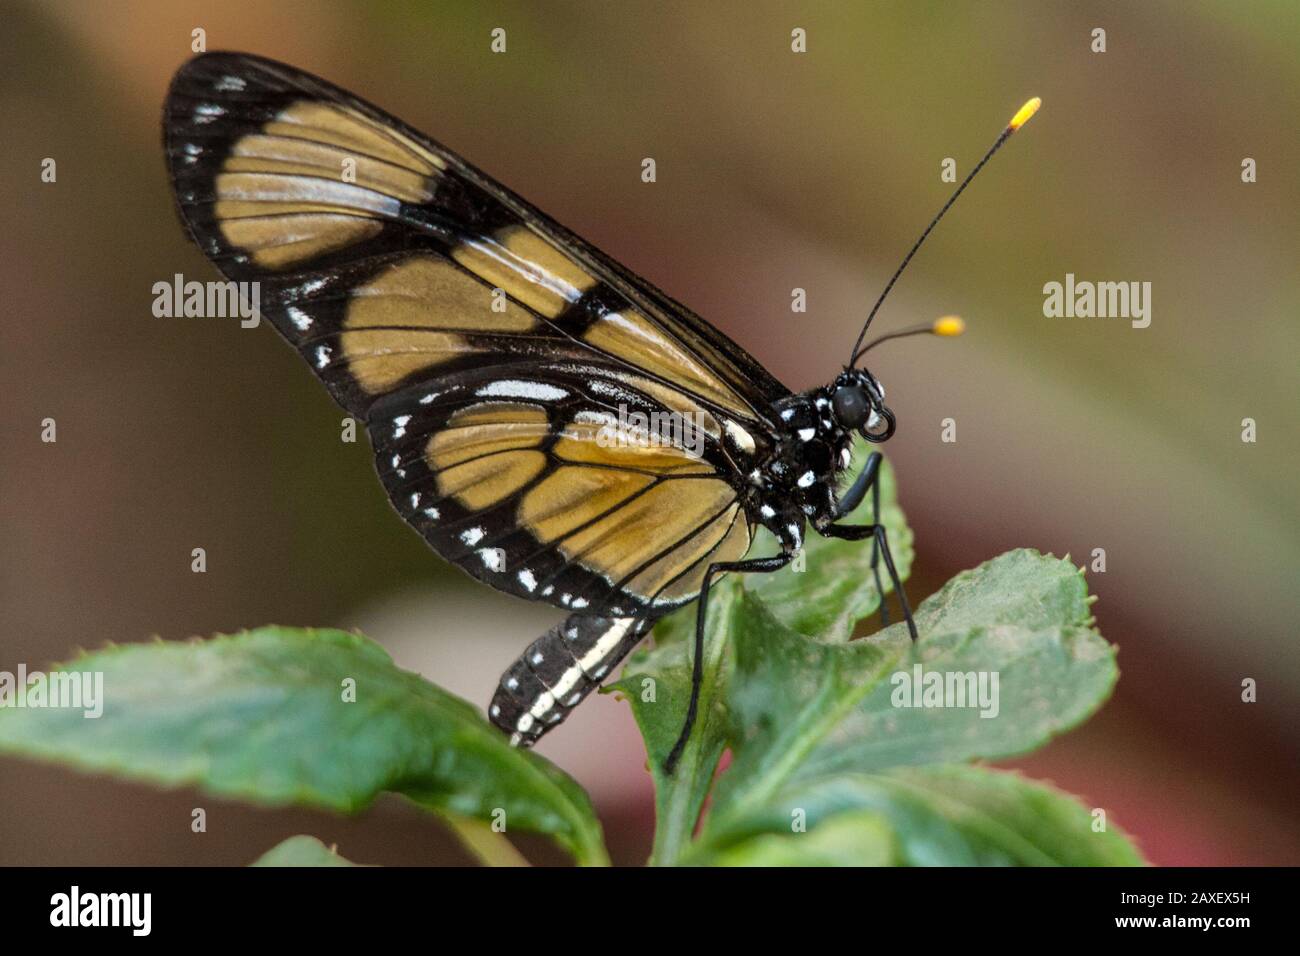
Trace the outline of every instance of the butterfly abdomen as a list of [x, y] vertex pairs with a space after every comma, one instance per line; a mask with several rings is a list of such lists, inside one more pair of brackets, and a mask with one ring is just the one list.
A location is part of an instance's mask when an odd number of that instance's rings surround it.
[[642, 618], [611, 618], [589, 615], [571, 615], [567, 620], [536, 639], [505, 673], [489, 708], [491, 722], [509, 735], [513, 745], [529, 747], [546, 732], [560, 723], [639, 642], [652, 623]]

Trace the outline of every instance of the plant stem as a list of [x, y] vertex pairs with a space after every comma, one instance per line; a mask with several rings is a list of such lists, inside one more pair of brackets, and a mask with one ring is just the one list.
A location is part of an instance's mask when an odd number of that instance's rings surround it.
[[[732, 614], [728, 613], [725, 620], [710, 628], [705, 636], [704, 659], [697, 723], [671, 778], [665, 778], [659, 766], [653, 768], [657, 791], [657, 823], [649, 866], [670, 866], [676, 863], [691, 840], [699, 814], [722, 753], [722, 740], [710, 740], [709, 725], [715, 717], [714, 708], [718, 679], [725, 656]], [[734, 604], [728, 600], [723, 606], [734, 609]]]
[[438, 814], [459, 839], [464, 847], [483, 865], [499, 867], [526, 867], [531, 865], [502, 834], [493, 830], [489, 824], [441, 809]]

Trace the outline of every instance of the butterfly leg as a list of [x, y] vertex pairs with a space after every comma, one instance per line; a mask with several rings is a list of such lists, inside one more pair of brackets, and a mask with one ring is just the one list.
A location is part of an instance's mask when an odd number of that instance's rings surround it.
[[640, 641], [654, 621], [633, 617], [606, 617], [596, 614], [574, 614], [533, 642], [505, 673], [489, 707], [489, 718], [494, 725], [509, 735], [512, 745], [529, 747], [545, 733], [560, 723]]
[[[878, 523], [869, 525], [830, 525], [820, 530], [823, 535], [852, 541], [859, 541], [870, 537], [879, 548], [895, 591], [898, 596], [912, 641], [918, 640], [918, 634], [910, 606], [902, 582], [899, 577], [887, 542], [887, 531], [884, 525]], [[881, 599], [883, 604], [884, 597], [882, 592]]]
[[[879, 597], [879, 614], [882, 628], [889, 624], [889, 617], [886, 596], [881, 582], [879, 566], [882, 551], [876, 538], [873, 534], [870, 564], [876, 590]], [[880, 485], [879, 481], [872, 481], [872, 524], [879, 525], [880, 520]], [[902, 600], [905, 605], [906, 601], [905, 595]]]
[[[869, 489], [872, 496], [872, 528], [880, 522], [880, 484], [878, 478], [882, 456], [881, 452], [872, 452], [857, 479], [838, 504], [835, 517], [843, 518], [856, 509]], [[882, 548], [873, 533], [870, 564], [876, 590], [880, 600], [879, 610], [882, 627], [889, 624], [888, 609], [879, 569]], [[906, 599], [900, 590], [902, 604], [906, 605]]]
[[889, 623], [885, 597], [879, 572], [879, 563], [882, 556], [901, 605], [913, 641], [918, 636], [904, 588], [898, 576], [888, 546], [886, 528], [880, 523], [879, 484], [879, 472], [882, 456], [880, 452], [872, 452], [858, 477], [839, 503], [836, 518], [843, 518], [856, 509], [869, 489], [872, 494], [872, 525], [831, 525], [820, 530], [823, 535], [850, 540], [862, 540], [868, 537], [872, 538], [872, 552], [870, 562], [876, 588], [880, 598], [880, 611], [882, 626]]
[[703, 677], [703, 657], [705, 625], [708, 599], [714, 576], [728, 572], [773, 572], [789, 564], [794, 556], [793, 552], [784, 552], [776, 556], [728, 562], [718, 562], [710, 565], [704, 576], [699, 596], [694, 642], [691, 692], [686, 717], [681, 731], [663, 767], [665, 774], [671, 775], [690, 736], [696, 718], [699, 698]]

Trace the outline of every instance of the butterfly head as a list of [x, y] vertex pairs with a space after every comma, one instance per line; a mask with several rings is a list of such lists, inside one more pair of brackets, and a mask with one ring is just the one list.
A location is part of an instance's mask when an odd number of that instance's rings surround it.
[[895, 415], [884, 403], [884, 388], [870, 372], [863, 368], [847, 369], [838, 376], [831, 388], [831, 405], [833, 417], [838, 425], [848, 433], [858, 432], [867, 440], [874, 443], [884, 442], [893, 435], [896, 425]]
[[[832, 411], [837, 424], [847, 433], [858, 432], [867, 440], [874, 443], [884, 442], [894, 435], [896, 423], [893, 413], [884, 403], [884, 388], [867, 369], [851, 364], [837, 378], [829, 388]], [[930, 334], [945, 337], [954, 337], [962, 334], [966, 323], [959, 317], [950, 315], [922, 325], [881, 336], [855, 353], [854, 362], [871, 349], [884, 342], [920, 334]]]

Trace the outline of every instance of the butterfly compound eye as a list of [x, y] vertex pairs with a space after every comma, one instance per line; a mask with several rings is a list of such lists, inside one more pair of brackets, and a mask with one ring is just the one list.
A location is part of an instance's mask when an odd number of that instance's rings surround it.
[[838, 423], [846, 429], [853, 430], [860, 428], [867, 419], [871, 410], [870, 402], [863, 389], [857, 386], [845, 385], [837, 388], [832, 397], [833, 412]]

